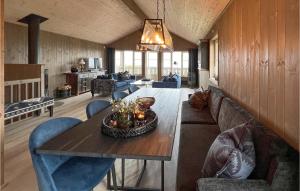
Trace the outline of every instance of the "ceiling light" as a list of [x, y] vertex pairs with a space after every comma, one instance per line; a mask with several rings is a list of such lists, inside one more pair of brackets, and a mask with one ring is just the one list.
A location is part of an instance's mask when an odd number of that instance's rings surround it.
[[168, 30], [165, 25], [165, 0], [163, 0], [164, 8], [164, 19], [159, 19], [159, 0], [157, 0], [157, 18], [155, 19], [145, 19], [144, 22], [143, 31], [140, 42], [137, 46], [138, 51], [139, 50], [143, 50], [147, 49], [150, 50], [159, 51], [165, 49], [167, 49], [173, 51], [173, 43], [172, 38]]

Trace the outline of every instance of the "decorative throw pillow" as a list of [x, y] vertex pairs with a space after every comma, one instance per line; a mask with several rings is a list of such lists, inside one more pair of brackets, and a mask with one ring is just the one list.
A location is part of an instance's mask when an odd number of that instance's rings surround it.
[[202, 110], [204, 108], [208, 105], [208, 101], [210, 93], [209, 89], [204, 91], [197, 91], [193, 94], [190, 96], [188, 101], [191, 106], [198, 109]]
[[207, 154], [202, 171], [202, 177], [217, 177], [239, 179], [246, 179], [250, 174], [253, 170], [255, 166], [255, 152], [254, 145], [252, 139], [252, 135], [251, 130], [252, 124], [248, 123], [244, 123], [236, 127], [223, 132], [217, 137], [211, 146]]
[[128, 71], [124, 71], [126, 72], [119, 72], [118, 75], [118, 81], [129, 80], [130, 79], [130, 75]]

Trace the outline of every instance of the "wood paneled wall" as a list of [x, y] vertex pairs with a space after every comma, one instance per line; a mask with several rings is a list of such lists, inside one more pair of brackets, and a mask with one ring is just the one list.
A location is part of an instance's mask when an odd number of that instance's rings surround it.
[[4, 0], [0, 0], [0, 191], [4, 183]]
[[299, 149], [299, 42], [299, 0], [253, 0], [249, 1], [239, 0], [233, 0], [223, 14], [218, 20], [208, 36], [208, 38], [217, 32], [219, 36], [219, 86], [228, 94], [233, 98], [237, 100], [248, 109], [262, 122], [268, 127], [272, 128], [276, 132], [295, 148]]
[[[43, 31], [41, 31], [40, 36], [40, 50], [39, 63], [44, 64], [46, 69], [49, 69], [49, 92], [52, 96], [55, 88], [65, 83], [65, 77], [64, 72], [70, 72], [71, 65], [77, 63], [80, 58], [85, 57], [99, 57], [103, 58], [103, 62], [105, 65], [105, 47], [101, 44], [65, 36]], [[22, 26], [9, 23], [5, 23], [5, 64], [28, 64], [27, 37], [27, 27]]]

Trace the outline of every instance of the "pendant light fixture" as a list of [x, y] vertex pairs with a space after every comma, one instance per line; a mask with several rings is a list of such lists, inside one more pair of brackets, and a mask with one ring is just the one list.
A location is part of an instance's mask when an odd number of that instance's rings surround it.
[[157, 18], [155, 19], [145, 19], [144, 22], [143, 31], [140, 42], [137, 46], [137, 49], [140, 50], [144, 51], [149, 50], [160, 51], [166, 49], [173, 51], [173, 45], [172, 38], [170, 34], [165, 25], [165, 0], [163, 0], [164, 9], [163, 12], [164, 16], [163, 19], [159, 19], [159, 0], [157, 0]]

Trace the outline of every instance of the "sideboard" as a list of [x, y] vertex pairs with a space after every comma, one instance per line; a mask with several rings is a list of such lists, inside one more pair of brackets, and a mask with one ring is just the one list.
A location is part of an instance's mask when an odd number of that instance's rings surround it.
[[91, 80], [97, 78], [98, 75], [104, 75], [105, 73], [105, 71], [96, 71], [94, 72], [85, 72], [69, 73], [65, 73], [66, 77], [66, 83], [70, 85], [71, 85], [72, 89], [71, 90], [72, 95], [78, 95], [82, 93], [87, 92], [91, 90]]

